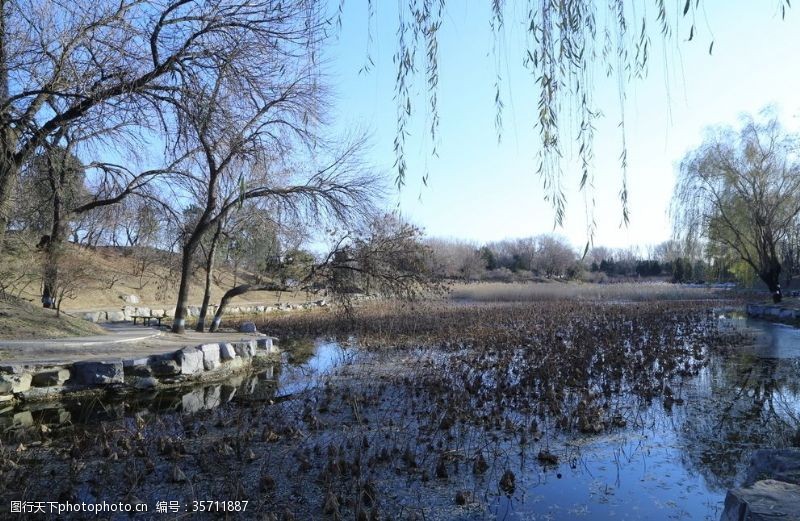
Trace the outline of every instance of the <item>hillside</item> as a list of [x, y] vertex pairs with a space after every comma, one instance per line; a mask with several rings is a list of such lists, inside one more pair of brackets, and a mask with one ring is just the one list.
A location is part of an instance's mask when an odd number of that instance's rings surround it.
[[[62, 272], [72, 287], [63, 301], [62, 310], [68, 313], [97, 310], [119, 310], [135, 295], [139, 305], [167, 309], [174, 307], [176, 301], [179, 281], [179, 255], [152, 249], [119, 247], [86, 248], [68, 244], [69, 261]], [[42, 253], [26, 243], [8, 248], [0, 259], [0, 297], [4, 293], [37, 308], [40, 301]], [[253, 281], [248, 273], [236, 272], [222, 263], [217, 268], [212, 279], [212, 304], [218, 303], [224, 292], [237, 284]], [[304, 302], [315, 298], [302, 293], [268, 292], [253, 292], [234, 299], [233, 304], [258, 303], [267, 305]], [[189, 305], [198, 305], [202, 302], [205, 271], [197, 268], [190, 291]]]
[[101, 334], [105, 332], [103, 328], [97, 325], [78, 318], [71, 317], [63, 312], [59, 318], [54, 310], [42, 308], [20, 299], [10, 297], [0, 300], [0, 338], [7, 339], [58, 338], [72, 336], [87, 336]]

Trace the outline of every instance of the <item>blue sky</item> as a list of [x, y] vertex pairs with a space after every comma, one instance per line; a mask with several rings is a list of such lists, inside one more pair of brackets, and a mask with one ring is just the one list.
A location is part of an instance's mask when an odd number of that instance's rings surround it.
[[[793, 7], [782, 21], [776, 2], [748, 0], [704, 1], [705, 12], [698, 15], [694, 40], [687, 43], [689, 23], [664, 46], [658, 34], [653, 34], [649, 76], [627, 87], [626, 115], [631, 223], [621, 228], [621, 205], [617, 194], [621, 188], [619, 113], [617, 90], [613, 81], [600, 80], [595, 99], [605, 115], [597, 126], [595, 149], [597, 245], [616, 247], [654, 244], [670, 238], [668, 209], [677, 166], [684, 153], [701, 143], [704, 130], [708, 125], [735, 124], [741, 113], [755, 113], [767, 105], [776, 105], [786, 126], [797, 130], [800, 113], [800, 30], [800, 13]], [[440, 40], [440, 143], [438, 157], [431, 157], [424, 110], [425, 94], [420, 90], [416, 99], [417, 114], [407, 148], [409, 171], [406, 187], [392, 193], [390, 204], [398, 205], [402, 214], [432, 236], [460, 238], [480, 242], [553, 232], [554, 216], [535, 171], [538, 142], [533, 125], [537, 92], [531, 76], [521, 67], [524, 27], [507, 19], [506, 59], [501, 63], [505, 79], [505, 122], [502, 142], [498, 146], [494, 126], [494, 85], [496, 56], [492, 53], [489, 2], [449, 0]], [[367, 159], [393, 179], [395, 121], [393, 52], [396, 48], [397, 2], [376, 1], [372, 46], [367, 46], [367, 17], [365, 1], [346, 1], [340, 40], [328, 50], [328, 71], [338, 96], [332, 115], [342, 129], [357, 127], [371, 131], [373, 145]], [[567, 160], [565, 182], [569, 202], [564, 227], [554, 230], [579, 248], [587, 239], [584, 197], [577, 189], [580, 175]], [[369, 51], [375, 64], [370, 73], [359, 73]], [[420, 181], [427, 167], [430, 176], [427, 188]], [[707, 49], [714, 40], [713, 56]]]

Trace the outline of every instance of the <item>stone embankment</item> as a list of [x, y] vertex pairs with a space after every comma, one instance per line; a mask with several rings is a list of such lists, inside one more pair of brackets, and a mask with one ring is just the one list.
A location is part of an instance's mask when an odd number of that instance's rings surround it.
[[279, 351], [270, 337], [256, 339], [217, 343], [186, 347], [176, 351], [139, 358], [99, 361], [82, 361], [60, 365], [14, 364], [0, 365], [0, 403], [54, 399], [66, 394], [93, 391], [128, 392], [173, 387], [200, 381], [212, 381], [225, 378], [234, 373], [251, 367], [255, 361], [262, 358], [277, 357]]
[[751, 458], [751, 463], [742, 486], [728, 491], [721, 520], [728, 521], [800, 520], [800, 449], [765, 449], [756, 451]]
[[[78, 313], [79, 317], [94, 323], [131, 321], [133, 316], [174, 317], [174, 309], [161, 309], [138, 305], [127, 305], [118, 310], [87, 311]], [[264, 305], [250, 305], [230, 306], [225, 309], [224, 315], [240, 315], [259, 314], [280, 311], [290, 311], [308, 309], [327, 306], [327, 301], [323, 300], [298, 304], [283, 303], [272, 306]], [[187, 311], [189, 317], [197, 317], [200, 313], [200, 306], [188, 306]], [[212, 306], [209, 311], [213, 315], [216, 307]]]
[[800, 321], [800, 309], [778, 304], [747, 304], [746, 309], [747, 315], [754, 318], [758, 318], [770, 320], [787, 321]]
[[126, 417], [132, 410], [144, 414], [158, 414], [165, 411], [192, 414], [202, 410], [211, 410], [230, 402], [235, 398], [262, 402], [274, 398], [277, 387], [274, 384], [274, 365], [268, 364], [256, 372], [242, 372], [224, 379], [206, 384], [184, 386], [164, 391], [158, 390], [148, 391], [126, 396], [127, 400], [104, 400], [94, 408], [74, 404], [68, 405], [62, 400], [51, 400], [32, 403], [20, 408], [0, 403], [0, 433], [9, 434], [13, 431], [37, 428], [43, 433], [70, 424], [91, 422], [95, 418], [109, 419]]

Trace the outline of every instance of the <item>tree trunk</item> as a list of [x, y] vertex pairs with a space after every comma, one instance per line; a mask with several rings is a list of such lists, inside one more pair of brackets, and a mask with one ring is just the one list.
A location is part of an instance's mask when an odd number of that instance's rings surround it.
[[185, 332], [185, 321], [187, 314], [188, 297], [191, 274], [191, 261], [193, 252], [196, 247], [191, 247], [188, 245], [184, 247], [182, 257], [180, 283], [173, 324], [171, 330], [172, 332], [181, 334]]
[[759, 275], [762, 280], [767, 286], [771, 294], [774, 303], [780, 303], [782, 300], [782, 293], [780, 283], [781, 266], [780, 263], [773, 261], [767, 270], [761, 272]]
[[[8, 128], [0, 128], [0, 253], [2, 253], [6, 232], [11, 216], [11, 199], [13, 188], [18, 176], [18, 169], [13, 159], [14, 149], [14, 141], [12, 130]], [[0, 68], [2, 68], [2, 63], [0, 63]]]
[[277, 291], [286, 290], [285, 286], [273, 284], [256, 285], [246, 284], [237, 286], [227, 291], [223, 296], [217, 309], [213, 320], [209, 330], [211, 332], [216, 332], [218, 329], [221, 321], [221, 317], [230, 300], [235, 297], [251, 291]]
[[207, 316], [208, 307], [210, 300], [210, 291], [214, 266], [214, 260], [217, 243], [220, 236], [222, 227], [221, 221], [217, 223], [206, 260], [206, 274], [203, 300], [196, 327], [196, 332], [203, 332], [205, 327], [205, 320]]
[[[18, 167], [14, 161], [14, 154], [16, 150], [16, 144], [15, 131], [9, 126], [7, 109], [3, 109], [0, 115], [0, 153], [0, 252], [2, 254], [6, 232], [10, 218], [12, 189], [17, 178], [18, 172]], [[0, 0], [0, 107], [5, 107], [9, 96], [8, 56], [6, 47], [6, 0]]]
[[42, 301], [45, 308], [57, 308], [56, 302], [59, 285], [59, 262], [66, 235], [62, 207], [62, 190], [63, 174], [51, 173], [53, 195], [52, 222], [50, 238], [44, 249], [45, 252]]

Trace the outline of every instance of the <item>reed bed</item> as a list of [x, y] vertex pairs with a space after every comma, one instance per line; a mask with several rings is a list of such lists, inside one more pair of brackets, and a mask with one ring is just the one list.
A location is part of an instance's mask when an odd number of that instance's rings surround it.
[[[261, 323], [262, 330], [285, 336], [332, 335], [351, 343], [358, 355], [319, 385], [275, 403], [241, 403], [191, 415], [137, 416], [131, 420], [73, 429], [58, 438], [38, 431], [18, 446], [1, 447], [2, 503], [12, 499], [51, 500], [90, 497], [110, 501], [179, 500], [182, 505], [210, 498], [249, 501], [247, 519], [282, 520], [308, 519], [405, 520], [502, 518], [501, 505], [523, 500], [542, 473], [555, 473], [578, 465], [577, 444], [563, 444], [565, 437], [607, 435], [626, 428], [646, 430], [657, 421], [654, 416], [684, 405], [683, 385], [707, 365], [709, 351], [727, 351], [744, 339], [717, 329], [715, 317], [703, 301], [612, 303], [557, 301], [463, 305], [433, 301], [412, 307], [383, 302], [360, 307], [350, 317], [327, 311], [287, 314]], [[192, 519], [240, 518], [220, 512], [194, 514]]]
[[731, 294], [729, 290], [673, 284], [664, 282], [642, 283], [618, 283], [602, 284], [569, 282], [529, 283], [488, 283], [457, 284], [451, 285], [450, 299], [479, 302], [511, 302], [568, 300], [632, 302], [678, 300], [703, 300], [723, 298], [730, 298]]
[[328, 336], [344, 339], [354, 337], [365, 346], [432, 345], [466, 344], [474, 347], [497, 346], [518, 346], [530, 343], [531, 334], [547, 334], [551, 337], [574, 328], [578, 324], [594, 327], [599, 323], [607, 323], [611, 317], [627, 317], [624, 322], [647, 320], [660, 322], [676, 313], [705, 314], [715, 307], [731, 305], [733, 301], [700, 299], [692, 300], [632, 302], [599, 301], [589, 302], [574, 300], [559, 299], [555, 300], [512, 302], [479, 302], [461, 303], [450, 300], [428, 301], [411, 304], [394, 301], [373, 301], [357, 307], [349, 314], [330, 309], [265, 317], [258, 323], [259, 329], [280, 338]]

